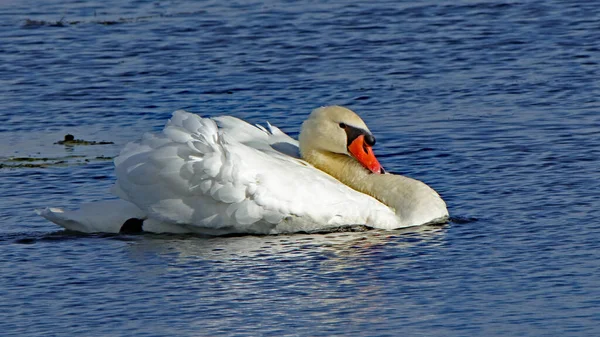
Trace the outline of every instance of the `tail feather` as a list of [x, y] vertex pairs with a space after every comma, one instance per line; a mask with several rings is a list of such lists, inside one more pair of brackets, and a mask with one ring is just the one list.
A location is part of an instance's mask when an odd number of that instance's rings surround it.
[[135, 218], [144, 219], [145, 215], [138, 207], [131, 203], [123, 200], [107, 200], [84, 204], [77, 210], [65, 210], [58, 208], [49, 207], [42, 209], [36, 209], [37, 213], [48, 220], [57, 224], [69, 230], [88, 233], [95, 233], [99, 232], [108, 233], [119, 233], [123, 224], [130, 218]]

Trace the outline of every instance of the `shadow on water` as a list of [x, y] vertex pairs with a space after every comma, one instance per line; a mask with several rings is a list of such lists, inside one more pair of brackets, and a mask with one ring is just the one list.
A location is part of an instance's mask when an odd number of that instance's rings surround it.
[[450, 217], [449, 221], [450, 223], [458, 225], [467, 224], [479, 221], [479, 219], [475, 217], [465, 216], [452, 216], [454, 217]]
[[92, 233], [94, 234], [76, 232], [64, 230], [59, 230], [51, 233], [43, 232], [13, 233], [6, 233], [0, 236], [0, 242], [6, 242], [20, 244], [34, 244], [44, 242], [60, 242], [87, 239], [109, 240], [128, 241], [135, 241], [140, 239], [133, 235], [114, 234], [106, 233]]
[[369, 254], [389, 245], [405, 248], [421, 245], [435, 246], [442, 243], [446, 233], [453, 223], [437, 225], [429, 225], [399, 229], [390, 231], [369, 229], [363, 226], [340, 228], [332, 232], [284, 234], [278, 235], [234, 235], [215, 237], [192, 234], [154, 234], [150, 233], [134, 234], [110, 234], [102, 233], [88, 234], [62, 230], [49, 233], [38, 232], [18, 233], [7, 233], [0, 236], [0, 243], [28, 245], [43, 243], [54, 243], [77, 240], [90, 240], [95, 241], [110, 240], [135, 243], [128, 248], [135, 252], [151, 252], [159, 254], [174, 254], [180, 258], [199, 258], [211, 260], [227, 260], [239, 258], [268, 259], [285, 259], [313, 253], [329, 253], [339, 256]]

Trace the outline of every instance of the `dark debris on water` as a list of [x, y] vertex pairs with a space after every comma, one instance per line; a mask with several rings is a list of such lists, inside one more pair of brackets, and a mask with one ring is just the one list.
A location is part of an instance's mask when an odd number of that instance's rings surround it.
[[0, 162], [0, 169], [7, 168], [17, 169], [18, 168], [45, 168], [53, 166], [65, 166], [68, 162], [64, 160], [51, 160], [48, 158], [35, 158], [27, 157], [23, 158], [19, 157], [20, 158], [10, 158], [4, 162]]
[[27, 18], [24, 21], [22, 27], [25, 28], [54, 27], [65, 27], [83, 24], [95, 24], [108, 26], [120, 24], [133, 23], [140, 21], [144, 21], [158, 18], [167, 17], [192, 16], [205, 13], [205, 11], [197, 11], [193, 12], [184, 12], [169, 14], [162, 14], [142, 16], [130, 18], [119, 18], [115, 20], [101, 20], [79, 21], [80, 20], [67, 21], [64, 17], [57, 21], [53, 21], [39, 20]]
[[[11, 169], [34, 168], [63, 167], [73, 165], [83, 165], [91, 162], [108, 161], [114, 159], [114, 157], [101, 155], [99, 156], [73, 155], [69, 155], [51, 158], [49, 157], [34, 156], [20, 157], [0, 157], [0, 169]], [[65, 135], [63, 140], [53, 143], [59, 145], [63, 145], [67, 148], [71, 148], [74, 146], [103, 145], [115, 144], [113, 142], [107, 141], [92, 141], [77, 139], [71, 134]]]
[[[48, 27], [64, 27], [76, 25], [81, 24], [86, 22], [77, 20], [71, 21], [67, 21], [62, 18], [57, 21], [50, 21], [30, 19], [26, 18], [22, 26], [24, 28], [36, 28], [45, 26]], [[134, 18], [130, 19], [124, 18], [120, 18], [117, 20], [101, 20], [91, 21], [88, 23], [92, 23], [102, 25], [115, 25], [117, 24], [128, 23], [142, 20], [146, 17], [142, 17], [138, 18]]]
[[103, 145], [114, 144], [113, 142], [105, 141], [88, 141], [79, 139], [75, 139], [74, 135], [68, 134], [67, 133], [62, 141], [55, 142], [54, 144], [64, 145], [68, 146], [79, 145]]
[[83, 165], [91, 162], [104, 161], [109, 161], [113, 159], [113, 157], [105, 156], [88, 157], [80, 155], [71, 155], [57, 158], [37, 157], [18, 157], [0, 158], [0, 169], [10, 169], [33, 168], [63, 167], [73, 165]]

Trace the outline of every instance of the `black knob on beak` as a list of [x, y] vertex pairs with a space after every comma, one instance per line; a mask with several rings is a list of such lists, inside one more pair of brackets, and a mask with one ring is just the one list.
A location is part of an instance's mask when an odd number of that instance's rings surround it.
[[366, 144], [371, 147], [375, 145], [376, 141], [374, 136], [370, 134], [366, 134], [364, 139]]

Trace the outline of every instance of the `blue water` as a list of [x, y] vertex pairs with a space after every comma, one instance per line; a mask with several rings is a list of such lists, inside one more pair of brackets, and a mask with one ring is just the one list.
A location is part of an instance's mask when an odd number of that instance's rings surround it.
[[[8, 1], [0, 3], [0, 298], [0, 329], [2, 336], [512, 336], [600, 336], [600, 178], [600, 6], [594, 1], [542, 1], [353, 2], [149, 1]], [[159, 130], [174, 110], [183, 108], [207, 116], [229, 114], [257, 123], [268, 120], [294, 136], [310, 110], [330, 103], [345, 105], [361, 114], [378, 139], [376, 151], [385, 169], [425, 181], [445, 197], [452, 217], [447, 225], [388, 231], [215, 238], [155, 235], [79, 235], [67, 233], [34, 214], [32, 209], [52, 205], [75, 209], [79, 203], [109, 198], [108, 189], [114, 180], [111, 160], [127, 142], [138, 139], [144, 131]], [[110, 141], [115, 144], [74, 147], [52, 144], [68, 133], [85, 140]]]

